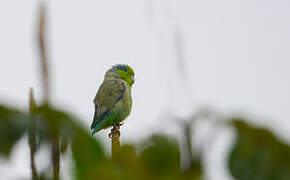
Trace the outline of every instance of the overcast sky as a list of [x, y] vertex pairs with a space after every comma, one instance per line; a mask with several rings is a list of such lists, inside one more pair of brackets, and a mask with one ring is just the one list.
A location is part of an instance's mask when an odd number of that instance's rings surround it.
[[[171, 123], [159, 117], [167, 112], [179, 117], [186, 117], [203, 105], [209, 105], [224, 113], [235, 112], [245, 112], [253, 117], [255, 123], [271, 129], [280, 137], [290, 143], [290, 133], [289, 111], [290, 103], [290, 20], [290, 0], [197, 0], [193, 1], [177, 0], [127, 0], [117, 1], [109, 0], [103, 1], [81, 0], [50, 0], [48, 5], [49, 21], [48, 30], [53, 104], [65, 110], [70, 111], [82, 121], [83, 125], [89, 127], [94, 111], [92, 100], [103, 79], [104, 72], [112, 65], [118, 63], [127, 63], [135, 69], [136, 81], [132, 90], [134, 103], [132, 112], [122, 129], [122, 141], [133, 141], [138, 137], [144, 137], [154, 132], [166, 131], [162, 125]], [[37, 4], [36, 0], [10, 0], [0, 2], [0, 83], [0, 103], [12, 105], [24, 110], [27, 109], [29, 87], [34, 87], [38, 101], [42, 98], [37, 59], [38, 55], [35, 43]], [[30, 175], [28, 161], [28, 148], [23, 140], [13, 154], [12, 162], [0, 161], [0, 174], [4, 174], [4, 178], [13, 178]], [[209, 163], [207, 170], [210, 179], [224, 179], [229, 178], [224, 166], [220, 164], [218, 156], [222, 156], [233, 134], [225, 130], [216, 140], [213, 151], [207, 153], [206, 158]], [[98, 135], [106, 141], [109, 130], [105, 130]], [[14, 175], [9, 174], [10, 167], [16, 168]]]

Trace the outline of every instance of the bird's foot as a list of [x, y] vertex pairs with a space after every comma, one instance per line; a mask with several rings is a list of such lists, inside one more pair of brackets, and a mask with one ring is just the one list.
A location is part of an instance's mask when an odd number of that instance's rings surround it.
[[120, 136], [120, 132], [119, 129], [120, 131], [120, 126], [124, 124], [119, 124], [119, 123], [115, 125], [114, 125], [112, 129], [111, 128], [111, 133], [109, 134], [109, 138], [112, 138], [115, 133], [119, 134], [117, 135]]

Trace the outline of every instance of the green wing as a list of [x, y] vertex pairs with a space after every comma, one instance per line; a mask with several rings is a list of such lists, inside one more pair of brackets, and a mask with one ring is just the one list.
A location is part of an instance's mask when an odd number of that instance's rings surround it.
[[126, 87], [124, 83], [120, 80], [107, 80], [103, 82], [98, 91], [95, 98], [94, 99], [95, 109], [95, 113], [93, 121], [91, 125], [91, 129], [93, 129], [95, 125], [101, 121], [104, 115], [112, 109], [116, 103], [120, 101], [123, 98]]

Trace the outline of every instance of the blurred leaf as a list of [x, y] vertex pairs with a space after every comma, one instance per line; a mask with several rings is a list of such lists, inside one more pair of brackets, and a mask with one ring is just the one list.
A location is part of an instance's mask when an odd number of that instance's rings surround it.
[[38, 108], [37, 107], [38, 126], [40, 137], [40, 141], [44, 142], [49, 141], [60, 138], [61, 148], [61, 152], [65, 152], [68, 148], [69, 143], [71, 142], [73, 155], [73, 158], [75, 162], [76, 170], [76, 174], [79, 179], [95, 179], [98, 172], [99, 167], [100, 163], [106, 160], [103, 149], [99, 143], [86, 130], [69, 115], [65, 113], [52, 108], [48, 105], [44, 105]]
[[148, 170], [150, 172], [155, 176], [164, 176], [167, 178], [172, 177], [173, 179], [172, 175], [176, 175], [179, 173], [180, 169], [180, 155], [177, 142], [174, 140], [162, 135], [155, 135], [150, 139], [151, 140], [144, 143], [148, 143], [149, 147], [146, 148], [141, 154], [141, 159]]
[[36, 112], [39, 120], [38, 121], [38, 128], [42, 134], [40, 135], [44, 135], [44, 138], [56, 138], [64, 136], [67, 138], [69, 137], [73, 137], [76, 129], [75, 124], [72, 117], [65, 113], [58, 110], [54, 109], [47, 105], [43, 105], [39, 107], [38, 107]]
[[67, 151], [69, 144], [69, 139], [68, 138], [64, 136], [61, 140], [61, 152], [63, 153]]
[[103, 162], [106, 160], [105, 157], [103, 149], [99, 143], [99, 142], [94, 139], [92, 135], [88, 134], [84, 129], [80, 128], [79, 128], [72, 142], [72, 150], [76, 168], [76, 174], [78, 179], [95, 179], [100, 176], [99, 175], [99, 171], [100, 167], [104, 165]]
[[10, 109], [3, 106], [0, 106], [0, 153], [1, 153], [7, 157], [9, 156], [14, 144], [21, 138], [27, 127], [28, 123], [29, 116], [21, 113], [15, 110]]
[[[138, 155], [132, 145], [122, 146], [116, 158], [112, 160], [105, 156], [104, 150], [99, 142], [84, 128], [80, 124], [76, 122], [72, 116], [68, 114], [55, 109], [47, 105], [43, 105], [38, 107], [34, 107], [32, 115], [29, 116], [11, 109], [0, 106], [0, 153], [8, 156], [16, 141], [23, 135], [25, 131], [34, 132], [38, 145], [45, 142], [50, 143], [56, 138], [60, 139], [61, 147], [61, 151], [65, 153], [70, 143], [71, 146], [75, 168], [74, 174], [77, 179], [83, 180], [106, 179], [130, 180], [165, 179], [196, 179], [199, 175], [194, 167], [185, 172], [180, 172], [180, 154], [177, 142], [173, 139], [162, 135], [155, 135], [143, 142], [144, 150]], [[49, 179], [50, 175], [42, 172], [39, 177], [41, 179]], [[33, 150], [35, 147], [33, 143]]]
[[236, 128], [238, 132], [238, 137], [230, 156], [229, 163], [230, 170], [234, 177], [240, 180], [290, 180], [290, 147], [276, 138], [272, 133], [267, 130], [261, 128], [257, 128], [249, 125], [239, 119], [235, 119], [233, 123]]
[[126, 146], [122, 146], [116, 157], [113, 162], [114, 164], [114, 170], [113, 172], [117, 179], [126, 180], [134, 180], [136, 179], [141, 180], [145, 180], [150, 179], [150, 175], [149, 177], [147, 172], [139, 157], [136, 153], [134, 147], [130, 145], [124, 145]]

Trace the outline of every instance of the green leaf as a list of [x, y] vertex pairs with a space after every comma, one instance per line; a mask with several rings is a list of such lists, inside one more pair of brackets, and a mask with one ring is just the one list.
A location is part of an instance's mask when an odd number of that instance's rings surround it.
[[125, 146], [121, 146], [120, 150], [117, 154], [116, 158], [114, 158], [114, 162], [113, 160], [114, 165], [111, 171], [117, 179], [126, 180], [136, 180], [134, 179], [143, 180], [152, 179], [149, 175], [148, 171], [145, 168], [139, 157], [136, 153], [134, 147], [131, 145], [123, 145]]
[[282, 142], [275, 137], [272, 133], [267, 130], [260, 128], [255, 127], [247, 124], [241, 120], [236, 119], [232, 122], [236, 128], [238, 132], [238, 137], [230, 156], [229, 163], [230, 170], [233, 175], [236, 179], [243, 180], [286, 180], [290, 179], [290, 146]]
[[164, 176], [169, 177], [173, 175], [177, 175], [180, 170], [180, 155], [177, 142], [174, 140], [162, 135], [154, 135], [150, 140], [146, 142], [149, 146], [141, 153], [141, 159], [145, 166], [148, 170], [150, 172], [155, 176]]
[[12, 109], [2, 106], [0, 106], [0, 154], [2, 154], [8, 157], [15, 143], [21, 138], [27, 127], [28, 123], [29, 116]]
[[100, 177], [100, 173], [99, 169], [106, 164], [105, 163], [106, 158], [103, 149], [99, 143], [99, 142], [95, 140], [91, 134], [88, 134], [88, 132], [81, 128], [79, 128], [75, 136], [72, 141], [72, 148], [73, 158], [75, 162], [76, 170], [76, 174], [78, 179], [95, 179], [98, 177]]
[[68, 139], [74, 136], [76, 130], [75, 123], [72, 117], [69, 115], [61, 111], [54, 109], [47, 105], [43, 105], [39, 107], [38, 107], [36, 111], [38, 129], [42, 138], [46, 139], [57, 138], [65, 136]]

